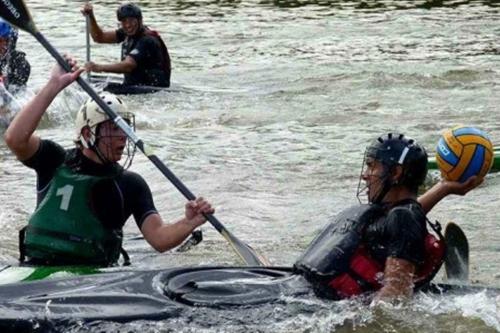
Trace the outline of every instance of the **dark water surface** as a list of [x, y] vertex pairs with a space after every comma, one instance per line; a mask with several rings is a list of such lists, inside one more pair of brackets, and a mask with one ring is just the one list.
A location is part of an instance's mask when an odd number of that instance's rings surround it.
[[[394, 129], [419, 139], [432, 152], [442, 130], [458, 124], [474, 125], [488, 131], [495, 143], [500, 142], [500, 76], [499, 67], [500, 7], [497, 1], [139, 1], [146, 23], [162, 34], [172, 56], [174, 92], [124, 98], [137, 115], [138, 135], [153, 146], [156, 153], [193, 192], [209, 198], [217, 208], [217, 216], [232, 233], [269, 257], [275, 265], [290, 265], [332, 215], [357, 202], [355, 195], [365, 145], [375, 136]], [[290, 301], [289, 306], [268, 307], [254, 317], [232, 312], [193, 317], [163, 322], [145, 322], [120, 325], [106, 323], [72, 328], [76, 331], [247, 332], [500, 332], [500, 300], [481, 294], [442, 298], [421, 295], [411, 304], [402, 308], [375, 311], [353, 301], [331, 304], [315, 299]], [[429, 214], [432, 219], [457, 222], [468, 234], [471, 250], [471, 277], [474, 282], [500, 286], [499, 206], [500, 176], [491, 173], [481, 187], [465, 197], [448, 197]], [[15, 263], [17, 256], [17, 230], [24, 225], [35, 204], [35, 174], [18, 164], [0, 139], [0, 224], [2, 228], [0, 258], [3, 263]], [[125, 226], [128, 240], [125, 244], [137, 269], [207, 264], [239, 264], [225, 240], [208, 225], [203, 227], [205, 240], [190, 252], [158, 255], [142, 240], [132, 239], [140, 234], [132, 220]], [[82, 1], [36, 1], [27, 1], [39, 29], [60, 50], [85, 60], [85, 24], [79, 11]], [[72, 146], [73, 117], [85, 95], [74, 86], [53, 103], [39, 135]], [[185, 200], [143, 156], [137, 156], [131, 169], [142, 174], [153, 190], [157, 207], [167, 221], [181, 216]], [[21, 32], [18, 47], [26, 52], [33, 67], [28, 96], [18, 96], [21, 104], [45, 82], [54, 61], [31, 36]], [[97, 18], [104, 27], [115, 28], [116, 1], [93, 1]], [[91, 44], [92, 59], [99, 62], [116, 60], [119, 56], [119, 46]], [[292, 312], [298, 307], [308, 308], [303, 314]]]

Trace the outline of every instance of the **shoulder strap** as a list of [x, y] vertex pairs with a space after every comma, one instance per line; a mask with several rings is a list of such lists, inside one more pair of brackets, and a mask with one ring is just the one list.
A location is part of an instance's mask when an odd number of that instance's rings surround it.
[[161, 49], [162, 59], [162, 64], [163, 70], [168, 74], [168, 78], [170, 82], [171, 62], [170, 57], [168, 51], [168, 50], [163, 40], [157, 31], [153, 30], [148, 27], [145, 27], [144, 31], [145, 35], [150, 36], [155, 38], [159, 41]]
[[437, 238], [430, 233], [427, 234], [425, 241], [425, 247], [426, 257], [424, 262], [420, 269], [420, 274], [417, 275], [414, 280], [415, 285], [415, 289], [418, 289], [431, 281], [439, 271], [446, 257], [446, 244], [445, 239], [441, 232], [442, 228], [439, 222], [432, 223], [427, 217], [426, 219], [427, 223], [428, 223], [437, 236]]

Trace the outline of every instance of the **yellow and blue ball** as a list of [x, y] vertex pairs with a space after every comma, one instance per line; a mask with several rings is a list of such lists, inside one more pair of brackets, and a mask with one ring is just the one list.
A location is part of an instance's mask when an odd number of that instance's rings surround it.
[[443, 178], [449, 180], [463, 182], [474, 175], [481, 177], [485, 176], [491, 168], [493, 161], [493, 146], [487, 134], [483, 131], [473, 127], [459, 126], [445, 131], [439, 140], [436, 151], [436, 162]]

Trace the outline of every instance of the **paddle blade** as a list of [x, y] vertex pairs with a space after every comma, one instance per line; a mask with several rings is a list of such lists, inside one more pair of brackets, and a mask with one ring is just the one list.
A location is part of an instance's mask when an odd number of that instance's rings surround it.
[[0, 3], [0, 16], [13, 25], [32, 34], [35, 34], [37, 30], [35, 25], [29, 12], [23, 0], [2, 0]]
[[268, 259], [257, 253], [253, 248], [248, 245], [244, 243], [234, 236], [228, 231], [224, 229], [220, 232], [233, 248], [234, 250], [247, 265], [252, 266], [269, 266], [271, 265]]
[[447, 279], [462, 281], [468, 281], [469, 277], [469, 247], [467, 239], [463, 231], [457, 224], [451, 222], [446, 225], [445, 234], [445, 238], [447, 249], [445, 260], [445, 270]]

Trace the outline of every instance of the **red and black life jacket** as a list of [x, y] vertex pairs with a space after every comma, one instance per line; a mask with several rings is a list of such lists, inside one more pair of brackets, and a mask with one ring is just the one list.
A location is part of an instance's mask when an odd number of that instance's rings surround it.
[[[377, 205], [362, 205], [360, 206], [352, 207], [340, 213], [334, 222], [328, 225], [314, 240], [299, 260], [295, 263], [294, 268], [311, 282], [318, 293], [331, 298], [345, 298], [360, 294], [367, 291], [372, 291], [380, 289], [383, 278], [384, 264], [371, 257], [367, 249], [362, 244], [362, 234], [368, 224], [384, 215], [383, 209]], [[414, 280], [415, 288], [419, 288], [431, 280], [439, 270], [444, 260], [445, 250], [444, 239], [438, 230], [431, 224], [438, 237], [428, 233], [425, 239], [425, 262], [417, 267], [416, 276]]]
[[[361, 294], [366, 291], [377, 290], [382, 287], [383, 274], [385, 267], [369, 255], [368, 251], [361, 245], [356, 251], [350, 261], [349, 270], [332, 279], [328, 282], [328, 286], [334, 289], [340, 298], [346, 298]], [[416, 273], [413, 281], [416, 289], [431, 281], [440, 268], [444, 259], [446, 246], [444, 240], [428, 233], [425, 239], [425, 262], [417, 267]]]

